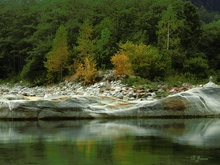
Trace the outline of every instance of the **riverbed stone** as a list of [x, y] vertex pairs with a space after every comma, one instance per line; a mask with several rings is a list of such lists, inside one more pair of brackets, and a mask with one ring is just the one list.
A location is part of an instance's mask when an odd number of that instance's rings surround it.
[[163, 106], [164, 111], [165, 110], [180, 111], [184, 111], [186, 108], [186, 103], [184, 99], [180, 97], [179, 98], [177, 97], [171, 97], [166, 99], [162, 102]]
[[[117, 118], [132, 117], [136, 118], [143, 117], [158, 117], [173, 116], [177, 117], [184, 116], [202, 116], [219, 115], [219, 104], [220, 90], [219, 86], [211, 82], [203, 86], [195, 87], [188, 84], [184, 84], [179, 87], [171, 88], [161, 85], [160, 89], [130, 87], [121, 83], [121, 80], [116, 79], [112, 81], [106, 78], [99, 82], [89, 86], [83, 86], [79, 83], [75, 83], [66, 81], [53, 85], [29, 87], [25, 86], [20, 83], [13, 85], [8, 84], [0, 85], [0, 119], [34, 119], [77, 118]], [[167, 92], [171, 94], [167, 97], [158, 99], [158, 93]], [[109, 71], [109, 75], [114, 74]]]
[[[198, 87], [160, 99], [150, 98], [152, 99], [133, 99], [123, 95], [120, 90], [116, 97], [109, 96], [110, 90], [103, 93], [108, 96], [74, 95], [55, 95], [45, 90], [46, 94], [42, 97], [18, 95], [19, 94], [0, 95], [0, 119], [11, 119], [9, 120], [22, 119], [26, 120], [33, 119], [41, 120], [50, 119], [74, 119], [97, 118], [139, 118], [146, 117], [144, 118], [153, 117], [175, 117], [216, 116], [220, 116], [220, 109], [219, 111], [220, 104], [219, 100], [220, 96], [220, 87], [216, 86], [212, 87], [208, 86], [209, 87]], [[116, 98], [121, 95], [122, 99]]]

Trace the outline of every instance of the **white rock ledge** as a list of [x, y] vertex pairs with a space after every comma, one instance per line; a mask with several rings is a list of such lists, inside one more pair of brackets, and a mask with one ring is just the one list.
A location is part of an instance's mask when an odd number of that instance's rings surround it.
[[159, 100], [127, 101], [113, 97], [97, 96], [68, 95], [56, 96], [51, 95], [38, 97], [34, 96], [12, 95], [14, 94], [6, 95], [2, 95], [0, 98], [0, 119], [7, 119], [12, 120], [20, 119], [24, 120], [39, 119], [75, 119], [98, 118], [151, 118], [181, 117], [199, 117], [220, 116], [220, 87], [216, 85], [217, 86], [200, 87], [191, 89], [187, 91], [178, 93]]

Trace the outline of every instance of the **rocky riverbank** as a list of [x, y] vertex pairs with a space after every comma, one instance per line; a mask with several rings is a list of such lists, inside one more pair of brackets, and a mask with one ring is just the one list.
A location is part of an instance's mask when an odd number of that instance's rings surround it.
[[176, 87], [168, 87], [168, 85], [158, 85], [153, 88], [138, 88], [133, 86], [129, 86], [121, 83], [121, 80], [111, 81], [105, 80], [107, 81], [102, 81], [89, 86], [84, 86], [79, 83], [75, 83], [66, 81], [58, 84], [53, 85], [41, 86], [30, 87], [26, 86], [21, 83], [18, 83], [14, 85], [4, 84], [0, 85], [0, 95], [16, 95], [42, 97], [46, 98], [53, 97], [70, 95], [91, 96], [112, 97], [126, 101], [139, 100], [152, 100], [158, 98], [164, 97], [167, 95], [173, 94], [191, 89], [193, 86], [185, 83], [180, 86]]
[[[111, 82], [101, 82], [87, 87], [72, 83], [66, 82], [51, 86], [37, 87], [30, 88], [20, 85], [13, 85], [15, 86], [5, 85], [1, 85], [0, 108], [0, 119], [7, 119], [11, 120], [18, 119], [64, 119], [107, 118], [131, 118], [154, 117], [193, 117], [197, 116], [201, 117], [208, 116], [216, 116], [220, 115], [219, 107], [220, 87], [211, 82], [202, 87], [193, 88], [186, 91], [182, 91], [164, 98], [157, 98], [156, 91], [150, 91], [150, 89], [139, 89], [132, 87], [128, 87], [120, 83], [120, 81], [113, 81]], [[157, 90], [164, 90], [162, 87]], [[183, 89], [179, 87], [178, 89]], [[174, 90], [174, 88], [169, 90]]]
[[146, 84], [142, 87], [129, 86], [121, 82], [121, 80], [113, 78], [113, 80], [109, 79], [112, 76], [107, 76], [108, 78], [89, 86], [84, 86], [80, 83], [76, 83], [65, 81], [58, 84], [43, 86], [28, 87], [21, 82], [14, 85], [6, 84], [0, 85], [0, 119], [14, 120], [15, 119], [23, 120], [30, 119], [71, 119], [100, 118], [126, 118], [161, 117], [175, 117], [216, 116], [220, 115], [219, 107], [220, 87], [211, 82], [208, 83], [203, 86], [193, 86], [185, 83], [175, 87], [171, 87], [167, 85]]

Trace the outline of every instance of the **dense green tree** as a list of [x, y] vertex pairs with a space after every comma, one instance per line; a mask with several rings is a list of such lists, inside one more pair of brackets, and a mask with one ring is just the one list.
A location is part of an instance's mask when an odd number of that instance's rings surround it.
[[212, 11], [220, 11], [220, 1], [218, 0], [191, 0], [192, 3], [199, 7], [202, 6], [204, 6], [207, 10]]
[[33, 48], [29, 51], [28, 52], [28, 56], [26, 59], [26, 63], [22, 71], [21, 76], [22, 78], [27, 80], [35, 84], [40, 84], [45, 82], [47, 72], [45, 66], [44, 68], [45, 54], [46, 54], [51, 50], [52, 46], [52, 42], [55, 36], [56, 32], [56, 31], [60, 25], [66, 21], [66, 15], [65, 10], [66, 5], [65, 5], [67, 1], [63, 1], [63, 3], [59, 0], [50, 1], [44, 0], [46, 1], [38, 1], [34, 4], [29, 6], [31, 11], [34, 15], [36, 22], [35, 26], [35, 30], [33, 34], [29, 36], [28, 40], [31, 44], [32, 42]]
[[101, 68], [106, 68], [106, 63], [104, 62], [107, 56], [108, 58], [109, 56], [110, 51], [110, 47], [108, 47], [108, 44], [110, 39], [110, 35], [111, 33], [109, 29], [107, 28], [106, 28], [102, 30], [101, 33], [100, 39], [97, 42], [97, 51], [98, 49], [96, 56], [97, 62], [99, 62], [100, 69]]
[[196, 58], [191, 58], [186, 60], [184, 64], [185, 73], [186, 72], [187, 72], [191, 74], [195, 75], [195, 77], [201, 78], [205, 78], [209, 75], [207, 75], [207, 71], [209, 68], [209, 66], [206, 59], [204, 59], [201, 57], [194, 57]]
[[[86, 56], [93, 59], [99, 69], [111, 69], [113, 66], [110, 60], [113, 55], [120, 51], [119, 45], [122, 45], [129, 41], [136, 45], [153, 45], [147, 47], [151, 50], [157, 50], [159, 55], [162, 59], [169, 63], [172, 60], [171, 70], [178, 70], [179, 73], [189, 73], [196, 74], [195, 68], [205, 68], [211, 72], [220, 70], [219, 57], [219, 14], [214, 5], [207, 6], [207, 0], [196, 0], [191, 1], [199, 7], [198, 9], [187, 0], [116, 0], [73, 0], [9, 0], [11, 1], [0, 0], [0, 78], [14, 78], [25, 79], [35, 84], [40, 84], [45, 82], [48, 69], [44, 67], [44, 62], [48, 57], [48, 52], [54, 49], [53, 41], [56, 35], [57, 29], [63, 24], [66, 28], [66, 39], [65, 43], [68, 48], [69, 56], [65, 65], [71, 65], [76, 61], [85, 61]], [[144, 69], [140, 69], [137, 75], [145, 77], [157, 77], [157, 72], [164, 73], [154, 69], [151, 76], [146, 76]], [[53, 73], [54, 80], [59, 80], [62, 73], [57, 71]], [[200, 65], [196, 66], [199, 61], [210, 66]], [[65, 70], [65, 74], [72, 74], [72, 73]], [[211, 9], [216, 11], [213, 13]]]
[[162, 15], [161, 19], [158, 23], [158, 29], [157, 33], [158, 37], [158, 45], [161, 51], [161, 53], [166, 54], [167, 58], [171, 58], [172, 63], [172, 67], [175, 69], [179, 69], [182, 68], [182, 65], [185, 57], [181, 50], [181, 39], [180, 37], [181, 31], [184, 25], [183, 24], [183, 20], [178, 18], [177, 12], [174, 10], [172, 5], [168, 5], [167, 9], [162, 13]]
[[206, 25], [204, 25], [203, 35], [200, 44], [200, 50], [204, 55], [208, 59], [210, 68], [214, 70], [215, 72], [218, 70], [220, 70], [220, 19], [219, 21], [215, 21], [210, 23]]
[[129, 58], [131, 65], [132, 70], [134, 75], [146, 78], [152, 80], [154, 80], [156, 78], [162, 78], [164, 77], [166, 72], [169, 67], [169, 59], [168, 61], [166, 57], [166, 60], [163, 59], [163, 55], [159, 53], [158, 49], [150, 45], [149, 46], [142, 44], [135, 44], [129, 41], [124, 44], [120, 45], [120, 54], [125, 54]]
[[94, 57], [95, 47], [95, 43], [96, 41], [94, 40], [92, 35], [93, 31], [93, 27], [88, 19], [83, 22], [83, 23], [80, 27], [79, 31], [79, 35], [77, 39], [77, 45], [76, 49], [78, 53], [77, 56], [78, 59], [81, 60], [85, 59], [86, 57], [91, 56], [92, 58], [96, 58]]
[[33, 12], [31, 12], [29, 7], [28, 4], [19, 4], [17, 5], [13, 4], [9, 4], [11, 5], [6, 5], [1, 11], [0, 20], [1, 18], [0, 41], [0, 45], [1, 51], [0, 56], [3, 58], [0, 60], [1, 66], [1, 73], [5, 73], [0, 77], [5, 77], [10, 75], [10, 76], [19, 74], [22, 69], [25, 62], [25, 60], [28, 56], [28, 53], [33, 47], [32, 43], [30, 42], [29, 41], [30, 36], [34, 33], [36, 24], [36, 19]]
[[204, 6], [202, 6], [198, 8], [198, 12], [201, 18], [201, 20], [207, 24], [213, 21], [216, 21], [220, 19], [220, 11], [218, 12], [214, 11], [216, 12], [211, 12], [207, 10]]
[[50, 81], [54, 82], [52, 81], [62, 80], [63, 74], [64, 69], [67, 67], [68, 57], [69, 56], [67, 40], [67, 33], [66, 29], [62, 24], [58, 29], [56, 33], [56, 35], [53, 41], [52, 50], [46, 54], [46, 59], [47, 59], [44, 63], [44, 64], [47, 69], [47, 77]]
[[94, 25], [94, 35], [97, 40], [96, 45], [97, 49], [96, 51], [96, 55], [97, 67], [104, 69], [106, 68], [110, 68], [112, 67], [111, 64], [110, 59], [112, 55], [116, 53], [118, 49], [117, 40], [117, 35], [116, 30], [117, 32], [116, 25], [116, 24], [113, 19], [114, 18], [106, 17], [99, 22], [95, 27]]
[[164, 50], [164, 49], [169, 50], [176, 49], [174, 48], [180, 47], [180, 33], [181, 29], [183, 26], [183, 22], [182, 20], [178, 20], [177, 15], [173, 9], [172, 5], [169, 5], [162, 15], [162, 17], [160, 21], [158, 23], [158, 33], [157, 31], [158, 37], [158, 44], [161, 49]]
[[197, 47], [199, 43], [201, 38], [201, 34], [202, 30], [201, 29], [202, 23], [199, 15], [196, 8], [191, 3], [187, 2], [183, 5], [184, 14], [183, 12], [184, 26], [184, 28], [181, 34], [181, 42], [184, 49], [187, 50], [189, 55], [193, 56], [193, 53], [195, 53], [197, 49]]
[[40, 56], [42, 55], [35, 56], [37, 55], [30, 57], [27, 61], [26, 65], [24, 66], [20, 76], [21, 76], [22, 79], [27, 81], [34, 85], [42, 85], [42, 84], [47, 82], [46, 77], [46, 73], [47, 75], [46, 69], [43, 64], [44, 57]]

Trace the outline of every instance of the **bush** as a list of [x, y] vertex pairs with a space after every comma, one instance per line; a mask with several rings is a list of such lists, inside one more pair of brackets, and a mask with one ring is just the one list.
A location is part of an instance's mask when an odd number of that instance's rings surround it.
[[74, 79], [77, 79], [84, 82], [84, 84], [90, 84], [95, 82], [95, 80], [97, 73], [98, 73], [96, 68], [96, 64], [92, 59], [91, 57], [86, 57], [83, 61], [82, 63], [77, 63], [77, 61], [74, 65], [76, 69], [76, 71], [74, 75], [73, 76]]
[[181, 86], [183, 83], [198, 84], [204, 83], [202, 79], [198, 79], [198, 77], [194, 74], [188, 72], [184, 73], [181, 73], [177, 72], [170, 75], [171, 76], [166, 77], [165, 81], [170, 85], [173, 86]]
[[146, 79], [136, 76], [131, 76], [122, 80], [122, 83], [128, 85], [128, 86], [141, 87], [146, 87], [146, 85], [150, 83], [150, 81]]
[[20, 75], [22, 81], [27, 81], [33, 85], [41, 85], [46, 83], [46, 75], [47, 73], [43, 65], [42, 60], [43, 58], [41, 56], [37, 56], [31, 59], [32, 60], [27, 61], [26, 65], [24, 66]]
[[116, 54], [111, 58], [111, 62], [113, 63], [115, 71], [117, 75], [130, 75], [131, 73], [131, 64], [128, 57], [124, 54], [126, 53], [121, 52], [123, 53]]
[[184, 66], [185, 73], [186, 72], [188, 72], [195, 75], [199, 78], [205, 78], [209, 75], [207, 75], [209, 67], [208, 62], [208, 61], [200, 57], [195, 57], [197, 58], [192, 58], [185, 61]]
[[210, 74], [208, 75], [213, 77], [213, 80], [212, 81], [217, 84], [219, 84], [220, 82], [220, 70], [214, 70], [216, 71], [212, 70], [208, 73]]
[[124, 53], [127, 57], [128, 55], [129, 61], [130, 61], [132, 70], [136, 76], [139, 76], [143, 78], [147, 78], [153, 80], [156, 78], [160, 78], [165, 76], [166, 71], [170, 64], [169, 63], [168, 57], [165, 58], [166, 60], [163, 59], [163, 55], [159, 53], [158, 49], [154, 47], [149, 45], [149, 46], [142, 44], [137, 44], [139, 45], [134, 44], [131, 42], [127, 42], [124, 44], [120, 45], [121, 51], [120, 49], [120, 53]]

